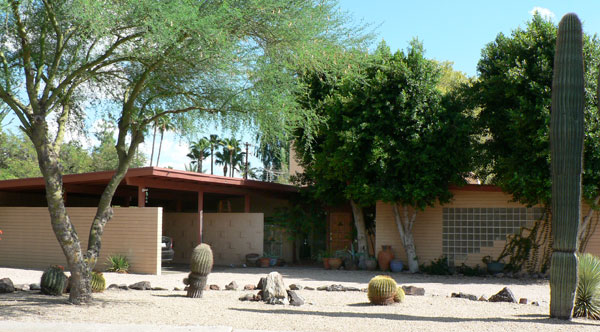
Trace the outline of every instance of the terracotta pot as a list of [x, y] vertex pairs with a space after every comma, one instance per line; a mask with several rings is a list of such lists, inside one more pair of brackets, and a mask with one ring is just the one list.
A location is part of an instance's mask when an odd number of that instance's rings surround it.
[[259, 260], [260, 267], [269, 267], [270, 262], [270, 258], [266, 257], [261, 257]]
[[385, 271], [389, 270], [390, 266], [390, 261], [394, 259], [394, 255], [393, 253], [390, 245], [383, 245], [381, 250], [378, 254], [377, 258], [379, 266], [382, 271]]
[[324, 257], [323, 260], [323, 265], [325, 269], [330, 269], [331, 267], [329, 263], [330, 258], [328, 258]]
[[342, 259], [340, 258], [329, 258], [329, 264], [332, 270], [336, 270], [340, 268], [342, 264]]
[[366, 270], [372, 271], [376, 270], [377, 266], [377, 260], [373, 259], [367, 259], [366, 261], [365, 259]]

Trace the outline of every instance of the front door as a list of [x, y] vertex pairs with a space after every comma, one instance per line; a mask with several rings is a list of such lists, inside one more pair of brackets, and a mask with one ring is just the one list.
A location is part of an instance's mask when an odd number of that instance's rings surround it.
[[331, 252], [335, 252], [337, 250], [345, 250], [350, 249], [351, 244], [352, 240], [352, 214], [349, 212], [331, 212], [329, 215], [329, 248]]

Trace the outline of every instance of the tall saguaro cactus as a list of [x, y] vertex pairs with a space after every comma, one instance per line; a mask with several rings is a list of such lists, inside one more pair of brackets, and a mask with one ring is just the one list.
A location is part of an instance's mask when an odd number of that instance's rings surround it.
[[577, 273], [578, 261], [576, 256], [578, 227], [580, 221], [582, 160], [583, 152], [584, 126], [584, 73], [582, 28], [578, 17], [570, 12], [562, 18], [559, 25], [554, 63], [550, 133], [552, 179], [552, 209], [553, 213], [552, 224], [554, 236], [550, 275], [551, 300], [550, 305], [550, 316], [562, 319], [571, 319], [578, 275]]

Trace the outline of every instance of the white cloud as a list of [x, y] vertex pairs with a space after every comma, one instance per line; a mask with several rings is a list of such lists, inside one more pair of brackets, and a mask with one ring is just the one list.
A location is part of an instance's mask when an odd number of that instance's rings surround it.
[[537, 6], [535, 6], [529, 13], [533, 16], [536, 12], [538, 13], [544, 18], [548, 20], [551, 20], [555, 18], [555, 14], [550, 9]]

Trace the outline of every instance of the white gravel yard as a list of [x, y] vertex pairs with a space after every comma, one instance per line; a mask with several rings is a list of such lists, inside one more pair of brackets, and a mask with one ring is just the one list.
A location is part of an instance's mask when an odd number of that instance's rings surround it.
[[[568, 322], [548, 318], [549, 306], [549, 288], [547, 280], [495, 278], [447, 277], [395, 273], [391, 275], [400, 285], [412, 285], [425, 288], [426, 296], [407, 296], [405, 302], [389, 306], [371, 306], [364, 292], [331, 292], [312, 290], [296, 291], [307, 303], [301, 307], [278, 306], [255, 302], [243, 302], [238, 300], [240, 296], [257, 291], [206, 291], [201, 299], [186, 299], [184, 291], [173, 291], [175, 287], [184, 288], [182, 280], [188, 273], [170, 270], [159, 276], [105, 273], [107, 284], [130, 284], [140, 281], [150, 281], [153, 287], [167, 287], [168, 291], [123, 291], [113, 290], [94, 295], [94, 303], [87, 306], [75, 306], [67, 303], [68, 294], [58, 297], [45, 296], [36, 291], [0, 294], [0, 327], [3, 320], [22, 321], [52, 321], [147, 324], [183, 326], [188, 325], [231, 326], [235, 328], [283, 331], [476, 331], [600, 331], [600, 322], [578, 319]], [[293, 283], [316, 288], [324, 285], [337, 284], [365, 289], [368, 282], [377, 273], [364, 271], [332, 271], [311, 267], [284, 267], [275, 269], [283, 275], [286, 286]], [[221, 289], [233, 280], [242, 288], [247, 284], [257, 285], [258, 279], [274, 269], [249, 268], [225, 268], [221, 267], [209, 274], [208, 283], [220, 285]], [[452, 291], [490, 297], [505, 286], [509, 286], [517, 299], [522, 298], [539, 302], [539, 306], [503, 303], [492, 303], [450, 298]], [[43, 271], [0, 268], [0, 278], [9, 278], [16, 284], [38, 283]]]

